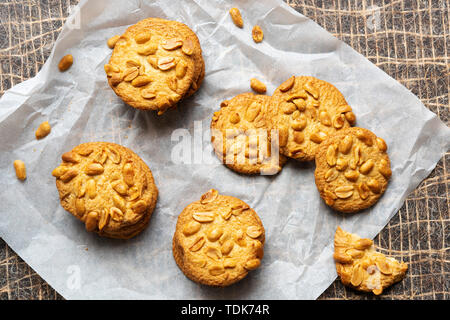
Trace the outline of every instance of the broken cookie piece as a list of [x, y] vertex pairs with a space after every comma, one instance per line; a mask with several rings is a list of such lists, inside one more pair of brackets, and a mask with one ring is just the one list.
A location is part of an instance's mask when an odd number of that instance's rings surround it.
[[343, 284], [360, 291], [368, 292], [372, 292], [376, 295], [380, 295], [384, 289], [403, 279], [408, 268], [407, 264], [400, 262], [381, 253], [375, 251], [372, 240], [359, 237], [360, 236], [343, 231], [339, 226], [335, 232], [334, 245], [334, 258], [336, 265], [336, 270]]

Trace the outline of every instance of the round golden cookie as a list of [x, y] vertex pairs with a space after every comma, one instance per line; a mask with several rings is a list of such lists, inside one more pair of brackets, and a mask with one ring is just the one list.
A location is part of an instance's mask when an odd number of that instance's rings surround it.
[[151, 171], [141, 158], [128, 148], [113, 143], [103, 142], [92, 142], [78, 145], [70, 151], [63, 154], [61, 165], [54, 169], [52, 174], [56, 179], [56, 184], [59, 194], [62, 207], [84, 223], [88, 231], [95, 232], [102, 236], [113, 238], [126, 239], [132, 238], [143, 230], [147, 226], [156, 204], [158, 193]]
[[320, 144], [327, 137], [342, 129], [354, 124], [356, 120], [351, 108], [343, 96], [334, 86], [327, 82], [310, 76], [292, 76], [277, 88], [273, 95], [266, 115], [271, 129], [279, 130], [280, 152], [285, 155], [300, 161], [309, 161], [313, 160]]
[[385, 141], [368, 130], [363, 128], [354, 127], [342, 130], [329, 137], [319, 146], [316, 156], [315, 182], [321, 196], [329, 206], [338, 211], [350, 213], [365, 209], [375, 204], [386, 189], [391, 176], [390, 161], [386, 152], [387, 148]]
[[187, 94], [196, 77], [201, 71], [201, 65], [196, 66], [199, 51], [201, 59], [201, 51], [198, 40], [193, 42], [192, 35], [186, 37], [187, 33], [185, 29], [177, 28], [178, 24], [170, 23], [166, 20], [155, 18], [149, 18], [140, 21], [136, 24], [128, 28], [116, 43], [109, 62], [105, 67], [105, 71], [108, 77], [108, 81], [111, 87], [122, 100], [135, 108], [147, 110], [157, 110], [160, 115], [169, 108], [175, 106], [178, 101]]
[[244, 93], [222, 102], [220, 110], [214, 113], [211, 123], [211, 141], [216, 154], [225, 165], [234, 171], [245, 174], [275, 174], [279, 172], [286, 161], [285, 157], [279, 153], [279, 149], [276, 143], [271, 145], [271, 136], [266, 124], [265, 111], [270, 100], [270, 96], [260, 95], [256, 95], [252, 93]]
[[200, 200], [190, 204], [179, 215], [173, 240], [173, 253], [175, 261], [182, 271], [189, 279], [202, 284], [222, 287], [230, 285], [244, 278], [250, 270], [258, 268], [263, 255], [263, 250], [265, 238], [265, 232], [261, 221], [257, 214], [244, 202], [232, 196], [219, 195], [217, 190], [211, 189], [202, 196]]

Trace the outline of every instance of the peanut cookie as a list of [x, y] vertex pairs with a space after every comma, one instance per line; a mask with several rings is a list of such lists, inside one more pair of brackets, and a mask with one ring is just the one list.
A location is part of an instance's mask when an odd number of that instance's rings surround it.
[[285, 157], [279, 154], [278, 146], [276, 144], [271, 144], [271, 137], [270, 132], [267, 128], [264, 115], [267, 105], [270, 101], [270, 96], [256, 95], [252, 93], [245, 93], [236, 96], [230, 100], [226, 100], [221, 103], [221, 109], [213, 114], [211, 125], [211, 141], [216, 154], [225, 165], [234, 171], [245, 174], [275, 174], [279, 172], [286, 161]]
[[263, 249], [265, 238], [265, 232], [260, 219], [254, 210], [241, 200], [231, 196], [219, 195], [217, 190], [211, 189], [201, 197], [200, 201], [193, 202], [184, 209], [178, 218], [176, 229], [173, 239], [173, 253], [175, 261], [185, 275], [193, 281], [212, 286], [224, 287], [232, 284], [244, 278], [250, 270], [258, 268], [263, 255]]
[[387, 187], [391, 175], [390, 162], [385, 141], [368, 130], [363, 128], [354, 127], [345, 129], [326, 139], [319, 147], [316, 158], [315, 182], [321, 196], [329, 206], [338, 211], [350, 213], [365, 209], [376, 203]]
[[193, 83], [197, 82], [202, 69], [202, 61], [200, 45], [196, 36], [192, 31], [188, 32], [188, 27], [183, 24], [157, 18], [147, 18], [128, 28], [115, 44], [111, 58], [105, 69], [110, 86], [123, 101], [136, 108], [147, 110], [157, 110], [160, 115], [170, 107], [174, 107], [178, 101], [188, 93]]
[[403, 279], [408, 268], [406, 264], [398, 261], [374, 250], [373, 240], [362, 238], [354, 234], [348, 233], [338, 227], [335, 234], [334, 243], [335, 250], [334, 257], [337, 272], [343, 284], [364, 292], [372, 292], [377, 295], [380, 295], [384, 289]]
[[113, 143], [101, 142], [83, 143], [62, 155], [62, 164], [53, 170], [52, 174], [56, 179], [56, 183], [62, 207], [80, 220], [85, 223], [86, 229], [97, 233], [102, 236], [113, 238], [126, 239], [132, 238], [143, 230], [147, 226], [157, 201], [158, 191], [149, 168], [136, 154], [129, 149]]
[[286, 156], [302, 161], [309, 161], [313, 160], [319, 145], [328, 136], [342, 129], [354, 124], [356, 120], [351, 108], [341, 93], [330, 83], [308, 76], [292, 76], [277, 88], [273, 95], [268, 109], [267, 116], [271, 129], [279, 129], [280, 152]]

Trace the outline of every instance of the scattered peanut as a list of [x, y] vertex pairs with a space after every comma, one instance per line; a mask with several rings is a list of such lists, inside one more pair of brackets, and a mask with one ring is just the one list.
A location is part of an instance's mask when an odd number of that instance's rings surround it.
[[255, 43], [258, 43], [262, 41], [264, 36], [263, 32], [260, 26], [256, 25], [255, 25], [252, 30], [252, 36]]
[[229, 13], [235, 25], [240, 28], [243, 28], [243, 20], [240, 12], [238, 8], [233, 8], [231, 9], [230, 9]]
[[51, 126], [49, 125], [48, 121], [44, 121], [46, 122], [42, 122], [38, 128], [35, 133], [36, 139], [41, 139], [45, 137], [49, 134], [51, 130]]
[[60, 61], [58, 65], [59, 70], [62, 72], [66, 71], [67, 70], [72, 66], [73, 62], [73, 57], [71, 54], [67, 54], [69, 55], [64, 56]]
[[17, 178], [22, 181], [26, 179], [26, 170], [25, 163], [21, 160], [15, 160], [13, 164], [14, 164], [14, 166]]

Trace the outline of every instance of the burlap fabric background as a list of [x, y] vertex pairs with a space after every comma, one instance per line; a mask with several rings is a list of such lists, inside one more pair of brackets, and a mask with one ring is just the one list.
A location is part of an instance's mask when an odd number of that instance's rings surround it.
[[[436, 113], [445, 124], [450, 125], [449, 106], [449, 65], [450, 44], [449, 17], [450, 8], [447, 0], [399, 0], [395, 1], [379, 0], [288, 0], [289, 5], [316, 22], [331, 33], [349, 45], [417, 95], [428, 109]], [[337, 280], [322, 294], [321, 299], [450, 299], [450, 285], [449, 190], [450, 153], [448, 152], [440, 161], [435, 169], [408, 198], [402, 208], [375, 240], [376, 245], [384, 248], [383, 252], [401, 259], [409, 264], [409, 270], [406, 278], [379, 297], [360, 293], [347, 289]], [[76, 5], [79, 0], [0, 0], [0, 95], [12, 86], [36, 75], [46, 60], [59, 33], [71, 6]], [[0, 299], [63, 299], [37, 274], [0, 238]]]

